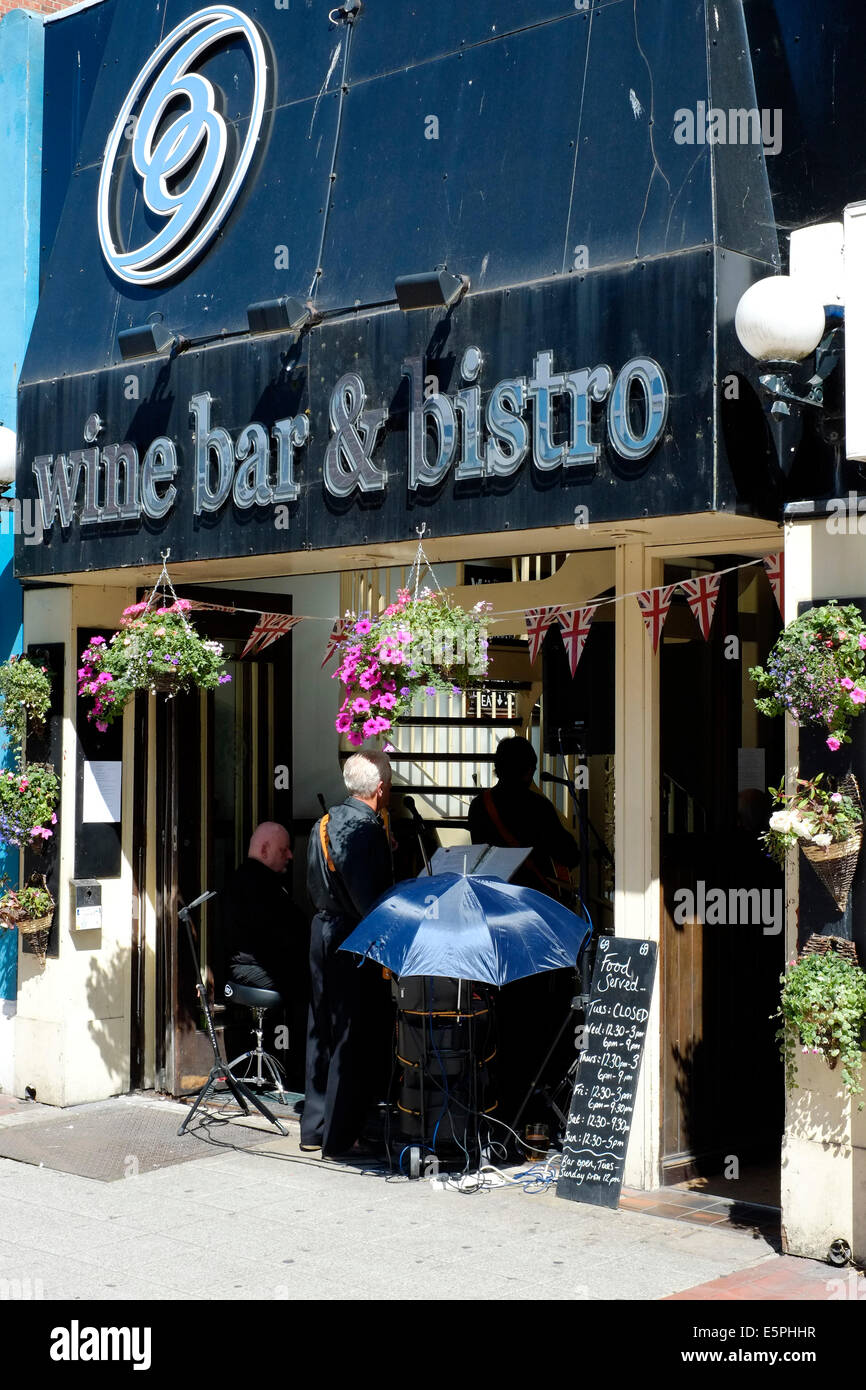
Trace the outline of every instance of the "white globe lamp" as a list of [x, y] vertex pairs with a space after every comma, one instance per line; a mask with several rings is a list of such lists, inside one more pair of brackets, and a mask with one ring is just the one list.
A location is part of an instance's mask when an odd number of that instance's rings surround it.
[[16, 437], [15, 432], [5, 425], [0, 425], [0, 489], [5, 489], [13, 484], [15, 480], [16, 446]]
[[743, 295], [736, 310], [735, 327], [740, 343], [752, 357], [762, 362], [798, 363], [810, 355], [822, 340], [825, 330], [825, 310], [811, 289], [788, 276], [774, 276], [756, 282]]

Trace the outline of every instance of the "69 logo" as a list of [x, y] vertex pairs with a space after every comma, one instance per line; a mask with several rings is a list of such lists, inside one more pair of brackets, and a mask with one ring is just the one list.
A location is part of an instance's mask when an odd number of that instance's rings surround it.
[[[138, 74], [124, 102], [107, 141], [98, 192], [98, 226], [101, 249], [112, 270], [124, 281], [138, 285], [156, 285], [178, 274], [193, 261], [215, 235], [235, 202], [252, 163], [264, 116], [267, 91], [267, 66], [264, 44], [256, 25], [236, 8], [217, 4], [194, 13], [167, 35]], [[226, 121], [217, 107], [217, 94], [211, 81], [196, 68], [214, 48], [239, 35], [247, 45], [252, 63], [253, 92], [247, 132], [232, 171], [225, 170], [229, 147]], [[126, 171], [126, 159], [119, 158], [122, 144], [131, 131], [130, 160], [146, 207], [159, 224], [153, 236], [142, 244], [124, 249], [118, 245], [114, 211], [117, 179]]]

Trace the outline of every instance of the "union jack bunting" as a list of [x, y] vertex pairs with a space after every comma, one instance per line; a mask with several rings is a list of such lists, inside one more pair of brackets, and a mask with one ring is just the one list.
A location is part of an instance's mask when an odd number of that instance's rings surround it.
[[559, 613], [559, 622], [562, 628], [563, 641], [568, 655], [572, 677], [574, 676], [588, 636], [593, 617], [599, 605], [591, 605], [575, 610], [567, 610]]
[[554, 606], [528, 610], [524, 613], [529, 643], [530, 664], [534, 663], [537, 657], [543, 641], [545, 632], [556, 620], [562, 610], [560, 606]]
[[248, 641], [241, 655], [242, 658], [246, 656], [263, 650], [276, 641], [302, 620], [301, 616], [296, 616], [279, 613], [263, 613], [258, 620]]
[[777, 552], [763, 557], [763, 564], [767, 572], [771, 587], [782, 617], [784, 620], [784, 552]]
[[188, 600], [191, 610], [196, 611], [216, 611], [226, 613], [236, 613], [236, 607], [228, 605], [219, 605], [198, 600]]
[[697, 578], [681, 582], [679, 586], [686, 596], [688, 604], [699, 625], [703, 638], [708, 640], [719, 593], [721, 573], [711, 573]]
[[662, 630], [675, 592], [678, 585], [674, 584], [640, 592], [636, 598], [641, 609], [646, 629], [652, 639], [653, 653], [657, 652]]
[[321, 663], [320, 669], [323, 669], [326, 664], [331, 660], [345, 639], [347, 627], [346, 623], [344, 619], [337, 619], [329, 635], [324, 657]]

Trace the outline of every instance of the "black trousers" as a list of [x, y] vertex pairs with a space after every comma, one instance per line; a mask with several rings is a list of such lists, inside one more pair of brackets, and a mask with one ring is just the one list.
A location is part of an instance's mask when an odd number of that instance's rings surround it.
[[359, 966], [357, 956], [338, 949], [355, 925], [340, 917], [319, 913], [314, 917], [311, 930], [310, 961], [311, 994], [307, 1043], [305, 1100], [301, 1126], [301, 1143], [321, 1145], [324, 1152], [336, 1154], [348, 1150], [360, 1135], [368, 1107], [377, 1099], [377, 1051], [375, 1043], [380, 1011], [376, 1006], [377, 967], [366, 961]]

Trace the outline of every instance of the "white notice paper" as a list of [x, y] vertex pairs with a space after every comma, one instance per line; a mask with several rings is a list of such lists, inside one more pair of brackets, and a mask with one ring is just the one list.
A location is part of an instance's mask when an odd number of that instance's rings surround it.
[[84, 761], [83, 801], [82, 822], [87, 823], [118, 823], [121, 819], [121, 787], [122, 761]]

